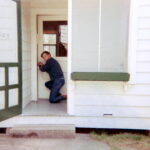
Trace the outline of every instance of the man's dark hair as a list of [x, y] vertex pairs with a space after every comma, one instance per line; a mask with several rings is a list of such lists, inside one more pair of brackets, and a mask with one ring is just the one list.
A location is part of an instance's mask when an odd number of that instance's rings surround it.
[[51, 55], [50, 52], [46, 51], [44, 51], [41, 53], [41, 57], [43, 57], [43, 54]]

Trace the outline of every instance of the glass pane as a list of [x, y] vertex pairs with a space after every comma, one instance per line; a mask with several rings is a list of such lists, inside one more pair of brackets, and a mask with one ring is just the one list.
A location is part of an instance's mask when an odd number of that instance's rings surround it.
[[9, 92], [9, 107], [15, 106], [18, 105], [18, 89], [10, 89]]
[[68, 26], [66, 25], [60, 25], [60, 41], [63, 43], [68, 43]]
[[46, 44], [56, 44], [56, 34], [44, 34], [43, 37], [43, 43]]
[[50, 52], [50, 46], [44, 46], [44, 51], [46, 51]]
[[2, 68], [1, 66], [0, 71], [0, 86], [4, 86], [5, 84], [5, 68]]
[[[18, 62], [18, 44], [17, 27], [17, 7], [16, 2], [12, 1], [13, 0], [8, 0], [4, 2], [3, 0], [0, 0], [0, 23], [1, 21], [0, 30], [0, 62]], [[5, 7], [8, 5], [10, 7]], [[4, 20], [5, 17], [5, 22]]]
[[18, 84], [18, 68], [16, 67], [9, 67], [9, 85]]
[[4, 109], [5, 107], [5, 92], [4, 91], [0, 91], [0, 109]]
[[46, 51], [50, 52], [52, 57], [55, 57], [56, 55], [56, 46], [44, 46], [44, 51]]

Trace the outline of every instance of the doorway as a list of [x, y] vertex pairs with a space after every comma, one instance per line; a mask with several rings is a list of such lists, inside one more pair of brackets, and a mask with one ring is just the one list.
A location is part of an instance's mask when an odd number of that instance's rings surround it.
[[[41, 54], [43, 51], [47, 51], [50, 52], [52, 57], [58, 61], [62, 68], [65, 79], [66, 82], [67, 80], [67, 50], [63, 45], [63, 43], [65, 39], [67, 43], [67, 22], [65, 17], [61, 17], [43, 16], [38, 16], [38, 55], [37, 62], [41, 61], [44, 63], [42, 58], [41, 60]], [[37, 80], [38, 78], [38, 99], [47, 99], [49, 96], [49, 89], [46, 88], [44, 84], [46, 82], [50, 80], [48, 75], [49, 74], [41, 72], [38, 68]], [[63, 94], [67, 94], [67, 82], [63, 87], [60, 92]]]
[[[61, 94], [63, 94], [67, 95], [67, 53], [68, 53], [66, 45], [68, 37], [67, 38], [68, 32], [67, 34], [68, 29], [67, 22], [67, 17], [61, 16], [40, 16], [40, 14], [37, 18], [37, 41], [38, 45], [37, 50], [37, 61], [38, 63], [40, 61], [44, 63], [42, 58], [41, 57], [41, 52], [46, 51], [50, 52], [52, 57], [58, 61], [62, 69], [65, 79], [65, 84], [60, 91]], [[37, 69], [37, 100], [30, 103], [25, 107], [23, 115], [67, 115], [67, 101], [63, 101], [63, 102], [57, 104], [53, 104], [49, 103], [49, 100], [48, 100], [50, 92], [45, 86], [45, 82], [49, 81], [50, 80], [48, 74], [44, 72], [44, 73]]]

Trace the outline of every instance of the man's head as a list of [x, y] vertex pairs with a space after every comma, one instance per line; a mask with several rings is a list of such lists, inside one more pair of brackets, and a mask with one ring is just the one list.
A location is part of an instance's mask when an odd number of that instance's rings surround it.
[[50, 52], [46, 51], [43, 51], [41, 55], [41, 56], [46, 62], [50, 57], [51, 59], [51, 55]]

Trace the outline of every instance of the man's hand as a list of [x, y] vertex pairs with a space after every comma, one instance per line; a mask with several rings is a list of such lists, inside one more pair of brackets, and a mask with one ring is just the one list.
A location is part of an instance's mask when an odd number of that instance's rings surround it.
[[37, 65], [38, 66], [40, 67], [44, 65], [43, 64], [42, 62], [38, 62]]

